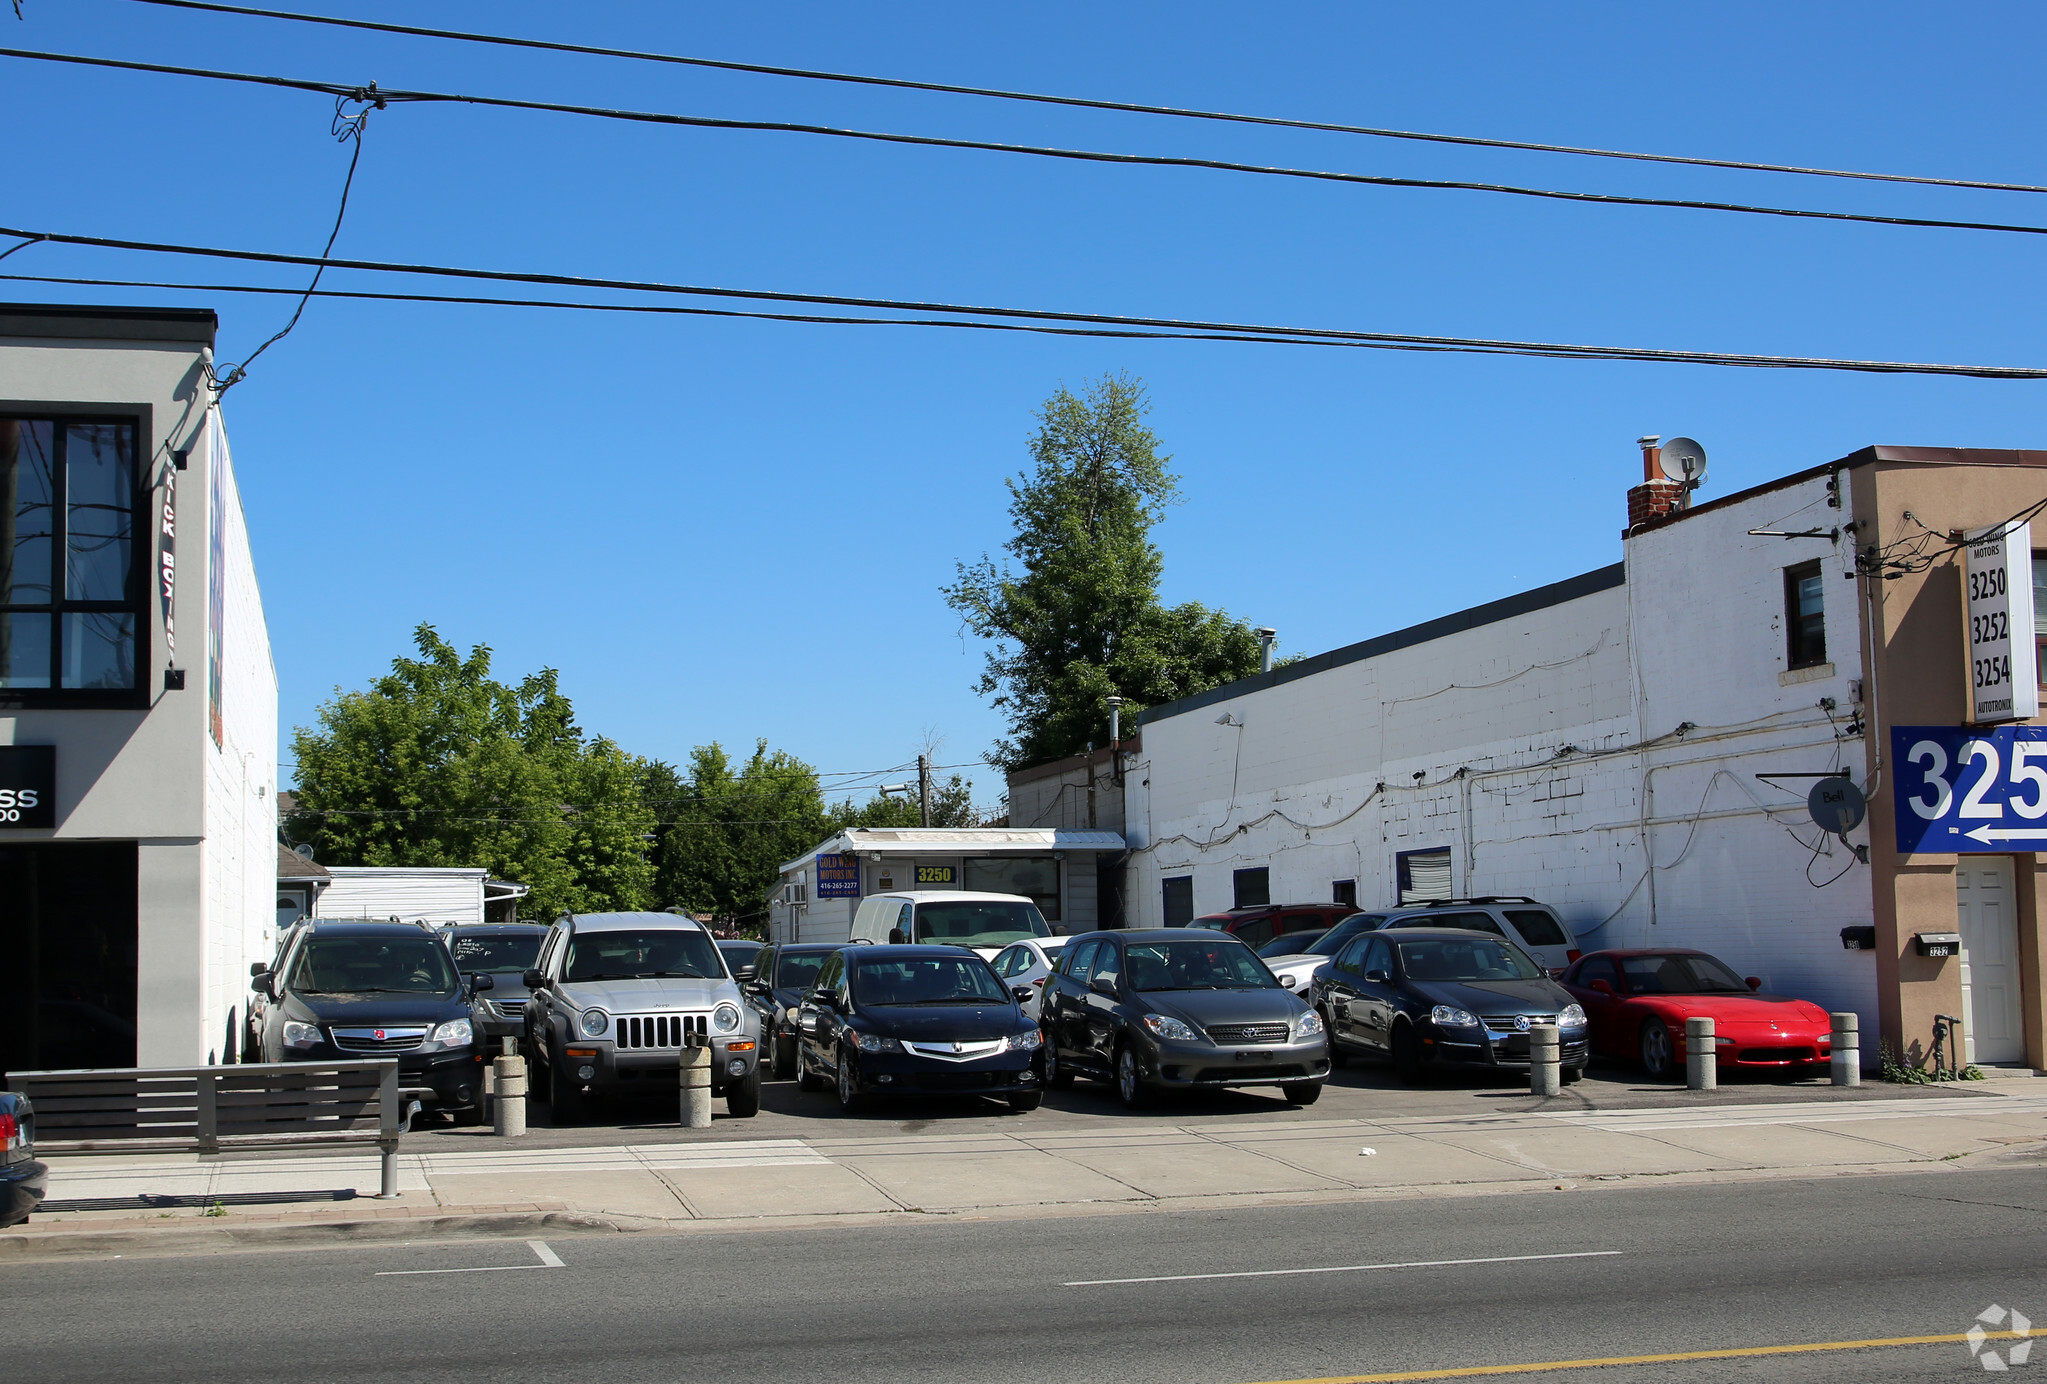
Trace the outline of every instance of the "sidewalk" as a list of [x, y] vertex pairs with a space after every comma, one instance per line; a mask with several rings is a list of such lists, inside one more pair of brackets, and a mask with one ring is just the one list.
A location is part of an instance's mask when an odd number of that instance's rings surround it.
[[1631, 1109], [1486, 1110], [1354, 1118], [1169, 1123], [1104, 1116], [1079, 1127], [1035, 1126], [1029, 1117], [941, 1124], [835, 1121], [802, 1138], [735, 1138], [732, 1124], [692, 1143], [663, 1130], [664, 1141], [546, 1147], [485, 1138], [422, 1144], [400, 1153], [400, 1201], [376, 1201], [377, 1157], [358, 1153], [204, 1159], [188, 1155], [52, 1157], [51, 1199], [30, 1225], [0, 1235], [0, 1259], [66, 1250], [57, 1241], [155, 1229], [216, 1232], [221, 1243], [247, 1244], [258, 1229], [419, 1221], [439, 1233], [516, 1233], [537, 1223], [605, 1230], [788, 1225], [908, 1214], [989, 1215], [1096, 1214], [1225, 1205], [1510, 1193], [1675, 1181], [1694, 1182], [1881, 1172], [1956, 1172], [1976, 1163], [2047, 1157], [2047, 1093], [2026, 1082], [1998, 1082], [1969, 1091], [1761, 1102], [1736, 1089]]

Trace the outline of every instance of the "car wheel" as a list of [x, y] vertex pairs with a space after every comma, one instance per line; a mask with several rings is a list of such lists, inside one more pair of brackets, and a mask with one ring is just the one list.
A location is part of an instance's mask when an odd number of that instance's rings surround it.
[[812, 1071], [800, 1046], [795, 1057], [795, 1077], [798, 1090], [802, 1092], [813, 1093], [823, 1089], [823, 1079]]
[[1584, 1076], [1587, 1068], [1582, 1067], [1561, 1067], [1560, 1076], [1561, 1082], [1566, 1085], [1578, 1083]]
[[1069, 1088], [1074, 1084], [1076, 1073], [1070, 1066], [1061, 1064], [1058, 1060], [1055, 1046], [1049, 1040], [1043, 1046], [1046, 1085], [1063, 1090]]
[[552, 1123], [558, 1127], [576, 1124], [583, 1120], [585, 1111], [585, 1096], [579, 1084], [572, 1084], [568, 1079], [565, 1060], [552, 1053], [548, 1062], [548, 1092]]
[[1144, 1108], [1149, 1102], [1150, 1092], [1146, 1086], [1132, 1044], [1124, 1043], [1117, 1051], [1115, 1070], [1118, 1096], [1125, 1109], [1136, 1110]]
[[724, 1090], [728, 1114], [733, 1117], [749, 1118], [758, 1114], [760, 1107], [761, 1075], [757, 1066], [756, 1070], [743, 1079], [729, 1083]]
[[773, 1039], [773, 1049], [772, 1074], [776, 1080], [787, 1080], [797, 1075], [797, 1046], [794, 1039], [778, 1036]]
[[1675, 1069], [1674, 1046], [1669, 1029], [1661, 1019], [1652, 1018], [1645, 1021], [1640, 1029], [1638, 1050], [1642, 1067], [1650, 1079], [1659, 1081], [1670, 1080]]
[[1405, 1085], [1420, 1085], [1424, 1077], [1420, 1048], [1411, 1024], [1403, 1023], [1394, 1030], [1391, 1043], [1391, 1060], [1397, 1078]]
[[1011, 1110], [1017, 1113], [1025, 1113], [1038, 1109], [1042, 1101], [1042, 1091], [1027, 1091], [1010, 1094], [1007, 1098]]
[[1318, 1100], [1322, 1092], [1322, 1083], [1318, 1082], [1283, 1083], [1281, 1090], [1284, 1097], [1290, 1104], [1301, 1106], [1311, 1105]]
[[836, 1095], [841, 1110], [847, 1114], [859, 1113], [866, 1105], [866, 1098], [856, 1090], [851, 1061], [842, 1049], [838, 1057], [836, 1080]]

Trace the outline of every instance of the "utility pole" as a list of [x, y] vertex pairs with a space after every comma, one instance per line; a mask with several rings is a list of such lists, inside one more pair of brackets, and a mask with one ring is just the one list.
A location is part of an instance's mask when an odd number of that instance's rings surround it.
[[918, 759], [919, 800], [921, 825], [927, 828], [931, 826], [930, 767], [928, 755], [920, 754]]

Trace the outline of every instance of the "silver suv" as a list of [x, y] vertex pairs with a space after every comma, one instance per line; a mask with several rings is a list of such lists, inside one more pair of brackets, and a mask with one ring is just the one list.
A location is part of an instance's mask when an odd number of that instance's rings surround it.
[[534, 968], [523, 977], [531, 995], [525, 1017], [528, 1051], [537, 1065], [536, 1086], [549, 1102], [556, 1125], [579, 1121], [592, 1095], [677, 1090], [681, 1049], [694, 1038], [713, 1049], [712, 1091], [724, 1097], [729, 1115], [748, 1118], [759, 1112], [759, 1018], [743, 998], [710, 934], [694, 920], [672, 913], [603, 913], [564, 916], [551, 927]]

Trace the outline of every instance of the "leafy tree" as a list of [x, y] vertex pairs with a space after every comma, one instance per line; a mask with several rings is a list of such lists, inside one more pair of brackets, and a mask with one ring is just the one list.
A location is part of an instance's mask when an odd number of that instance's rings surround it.
[[[835, 805], [828, 812], [829, 832], [853, 827], [918, 827], [921, 823], [921, 807], [915, 796], [891, 796], [878, 793], [866, 803], [855, 804], [849, 800]], [[934, 827], [977, 827], [983, 824], [982, 816], [973, 803], [971, 782], [954, 773], [946, 782], [933, 784], [931, 822]]]
[[761, 917], [782, 863], [810, 849], [834, 829], [825, 815], [817, 773], [806, 763], [759, 740], [749, 758], [736, 769], [724, 748], [716, 742], [693, 750], [686, 776], [665, 763], [648, 769], [642, 788], [652, 800], [657, 789], [675, 799], [661, 808], [655, 859], [657, 893], [667, 902], [732, 923]]
[[295, 728], [296, 804], [285, 830], [315, 847], [316, 858], [334, 865], [478, 866], [533, 890], [525, 909], [531, 916], [646, 905], [653, 871], [641, 856], [654, 816], [641, 801], [637, 761], [606, 739], [585, 740], [553, 669], [541, 670], [512, 686], [491, 677], [491, 650], [479, 644], [464, 658], [429, 625], [415, 629], [418, 659], [400, 657], [368, 690], [340, 693], [318, 710], [318, 728]]
[[1164, 562], [1149, 533], [1179, 496], [1178, 482], [1144, 418], [1150, 411], [1141, 382], [1127, 375], [1105, 375], [1076, 394], [1060, 388], [1038, 413], [1039, 428], [1029, 443], [1035, 471], [1006, 480], [1015, 534], [1004, 547], [1021, 571], [983, 556], [976, 564], [961, 563], [944, 597], [975, 634], [994, 643], [977, 689], [1008, 715], [1009, 731], [987, 758], [1006, 769], [1078, 752], [1105, 736], [1106, 696], [1121, 694], [1130, 713], [1255, 673], [1261, 650], [1248, 624], [1196, 603], [1164, 608], [1157, 593]]

